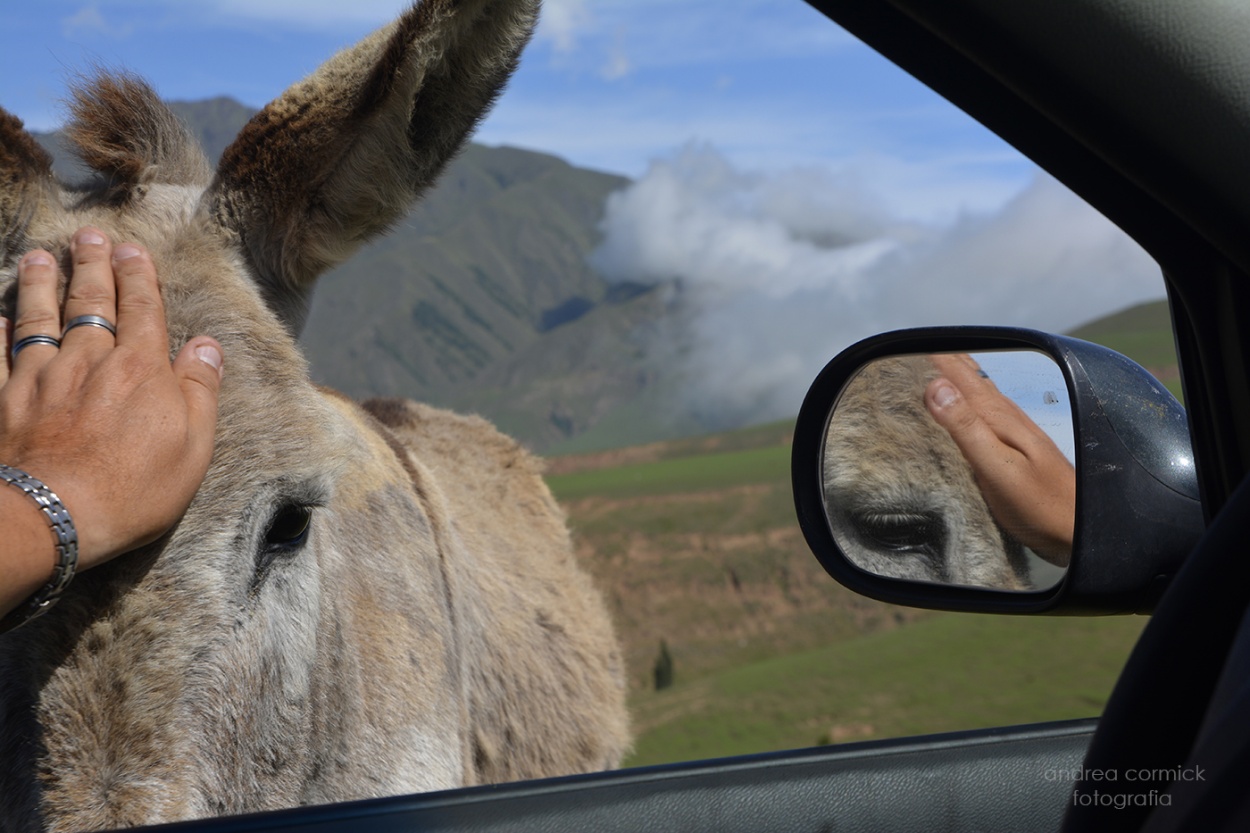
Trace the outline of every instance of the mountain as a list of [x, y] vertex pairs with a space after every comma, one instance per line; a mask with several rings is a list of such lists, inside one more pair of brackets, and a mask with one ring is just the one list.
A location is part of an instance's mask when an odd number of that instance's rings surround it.
[[1101, 344], [1129, 356], [1147, 368], [1173, 368], [1177, 363], [1169, 306], [1167, 300], [1157, 300], [1139, 304], [1083, 324], [1069, 331], [1068, 335]]
[[396, 393], [484, 413], [506, 430], [542, 447], [580, 433], [609, 411], [637, 395], [653, 377], [636, 333], [664, 312], [659, 292], [610, 286], [590, 269], [586, 258], [599, 241], [597, 226], [606, 196], [626, 183], [622, 178], [573, 167], [554, 157], [517, 149], [471, 146], [449, 167], [441, 180], [393, 231], [320, 280], [302, 341], [318, 378], [353, 395]]
[[[599, 225], [607, 195], [629, 183], [624, 177], [575, 167], [554, 156], [513, 148], [470, 144], [395, 229], [320, 279], [301, 342], [310, 360], [314, 379], [354, 396], [395, 395], [480, 413], [538, 450], [566, 442], [615, 415], [609, 436], [623, 431], [629, 439], [660, 439], [673, 428], [653, 423], [652, 409], [629, 408], [640, 399], [655, 399], [659, 360], [647, 354], [645, 333], [666, 313], [663, 293], [651, 287], [608, 284], [586, 264], [600, 240]], [[226, 97], [203, 101], [170, 103], [213, 159], [217, 158], [254, 111]], [[36, 136], [54, 156], [57, 173], [71, 182], [85, 175], [55, 132]]]
[[222, 97], [191, 102], [179, 101], [168, 102], [168, 106], [190, 129], [197, 138], [209, 159], [216, 161], [255, 112], [253, 108], [248, 107], [228, 97]]

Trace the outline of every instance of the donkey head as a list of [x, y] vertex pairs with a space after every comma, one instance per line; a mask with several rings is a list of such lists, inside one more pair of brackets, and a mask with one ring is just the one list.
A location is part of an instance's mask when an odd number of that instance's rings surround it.
[[214, 459], [205, 482], [181, 523], [160, 541], [78, 577], [55, 611], [0, 638], [0, 830], [89, 829], [453, 786], [490, 777], [481, 767], [490, 751], [465, 723], [467, 674], [459, 662], [455, 567], [446, 554], [461, 532], [434, 509], [440, 493], [425, 469], [361, 409], [312, 385], [295, 342], [315, 278], [396, 220], [456, 152], [508, 78], [536, 20], [537, 0], [423, 0], [397, 21], [340, 54], [255, 115], [213, 171], [177, 121], [144, 83], [108, 75], [75, 93], [69, 132], [95, 179], [71, 190], [54, 181], [48, 157], [13, 117], [0, 110], [0, 313], [12, 316], [16, 258], [34, 246], [65, 253], [73, 230], [88, 223], [151, 250], [161, 281], [173, 346], [201, 332], [222, 342], [227, 362]]

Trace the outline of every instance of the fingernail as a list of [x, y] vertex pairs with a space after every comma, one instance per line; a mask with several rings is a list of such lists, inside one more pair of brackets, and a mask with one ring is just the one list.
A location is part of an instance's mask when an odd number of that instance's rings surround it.
[[22, 260], [22, 264], [27, 267], [34, 266], [53, 266], [55, 262], [50, 254], [41, 250], [28, 252]]
[[222, 353], [213, 344], [203, 344], [194, 349], [195, 355], [202, 361], [220, 372], [223, 361]]
[[93, 229], [82, 229], [75, 236], [75, 243], [82, 245], [99, 245], [105, 242], [104, 236], [99, 232]]
[[943, 381], [938, 383], [933, 394], [933, 400], [938, 407], [945, 408], [957, 402], [959, 398], [959, 391], [950, 384]]
[[131, 244], [123, 243], [114, 248], [113, 256], [116, 261], [125, 260], [134, 258], [141, 255], [142, 251], [138, 246]]

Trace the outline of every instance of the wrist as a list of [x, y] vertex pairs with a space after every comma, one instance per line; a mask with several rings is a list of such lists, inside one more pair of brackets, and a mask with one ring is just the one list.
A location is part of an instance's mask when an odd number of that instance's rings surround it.
[[7, 518], [4, 538], [0, 542], [0, 562], [4, 567], [5, 581], [0, 587], [0, 633], [41, 614], [54, 604], [73, 576], [77, 565], [77, 534], [68, 512], [57, 496], [40, 481], [20, 470], [0, 464], [0, 516]]
[[0, 543], [0, 561], [5, 579], [0, 589], [0, 612], [6, 612], [34, 593], [49, 581], [55, 569], [56, 559], [55, 546], [41, 511], [32, 501], [18, 490], [0, 483], [0, 517], [5, 518], [3, 539]]

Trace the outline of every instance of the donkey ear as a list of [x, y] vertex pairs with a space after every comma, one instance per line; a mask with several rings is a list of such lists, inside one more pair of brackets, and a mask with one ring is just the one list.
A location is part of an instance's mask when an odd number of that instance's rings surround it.
[[50, 193], [54, 187], [51, 157], [24, 128], [19, 119], [0, 108], [0, 270], [10, 266], [26, 246], [26, 231], [37, 208], [42, 192]]
[[356, 248], [400, 218], [417, 195], [430, 184], [463, 143], [503, 87], [536, 21], [538, 0], [422, 0], [397, 21], [339, 54], [257, 114], [223, 155], [208, 201], [217, 225], [238, 238], [269, 302], [295, 331], [299, 329], [312, 282], [323, 271], [347, 258]]

